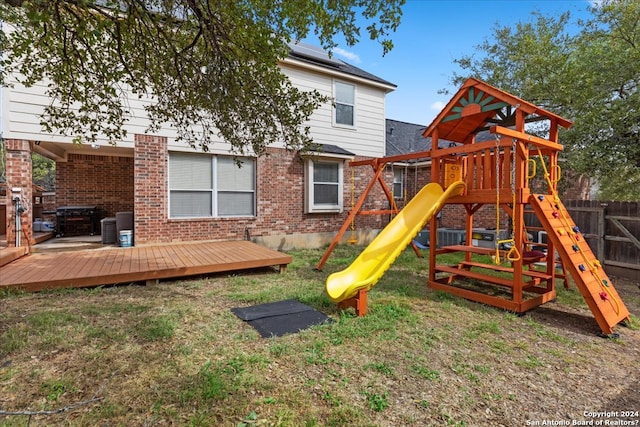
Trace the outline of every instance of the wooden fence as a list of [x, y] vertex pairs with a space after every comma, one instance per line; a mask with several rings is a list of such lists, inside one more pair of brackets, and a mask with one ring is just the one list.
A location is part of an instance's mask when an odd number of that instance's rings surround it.
[[[599, 261], [610, 275], [628, 278], [640, 282], [640, 202], [611, 202], [576, 200], [564, 200], [563, 203]], [[532, 213], [527, 213], [524, 221], [529, 225], [536, 227], [540, 224]]]

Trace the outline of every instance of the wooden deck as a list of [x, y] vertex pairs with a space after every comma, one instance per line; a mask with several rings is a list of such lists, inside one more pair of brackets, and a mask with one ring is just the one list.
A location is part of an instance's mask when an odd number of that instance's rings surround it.
[[16, 260], [0, 268], [0, 288], [9, 288], [33, 291], [57, 288], [84, 287], [156, 280], [272, 266], [279, 266], [281, 273], [292, 260], [291, 256], [269, 249], [247, 241], [229, 241], [225, 242], [201, 242], [122, 248], [115, 247], [106, 249], [43, 253], [35, 253]]

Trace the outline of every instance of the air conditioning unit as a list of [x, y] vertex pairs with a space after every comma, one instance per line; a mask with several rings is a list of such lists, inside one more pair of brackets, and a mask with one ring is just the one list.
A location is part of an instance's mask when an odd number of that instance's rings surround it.
[[488, 248], [491, 249], [495, 249], [497, 240], [504, 240], [508, 239], [508, 234], [506, 230], [500, 230], [496, 239], [496, 231], [482, 228], [477, 228], [472, 230], [472, 246]]
[[423, 230], [418, 233], [414, 240], [419, 243], [422, 247], [429, 247], [430, 243], [430, 231], [428, 230]]
[[462, 229], [442, 228], [438, 228], [438, 247], [458, 245], [463, 244], [466, 240], [466, 231]]

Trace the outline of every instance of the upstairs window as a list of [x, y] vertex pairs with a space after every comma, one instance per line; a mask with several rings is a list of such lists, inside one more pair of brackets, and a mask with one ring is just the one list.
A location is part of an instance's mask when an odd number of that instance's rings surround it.
[[349, 126], [355, 126], [355, 86], [351, 84], [336, 81], [334, 84], [335, 112], [334, 120], [336, 125]]

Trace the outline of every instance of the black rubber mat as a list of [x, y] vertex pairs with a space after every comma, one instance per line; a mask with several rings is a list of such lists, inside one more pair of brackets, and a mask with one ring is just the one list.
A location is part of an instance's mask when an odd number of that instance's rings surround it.
[[276, 302], [263, 304], [247, 307], [240, 307], [232, 308], [231, 311], [242, 320], [246, 321], [259, 332], [262, 337], [280, 336], [291, 333], [295, 333], [313, 326], [331, 322], [330, 318], [324, 314], [313, 309], [313, 308], [303, 304], [296, 300], [285, 300]]

